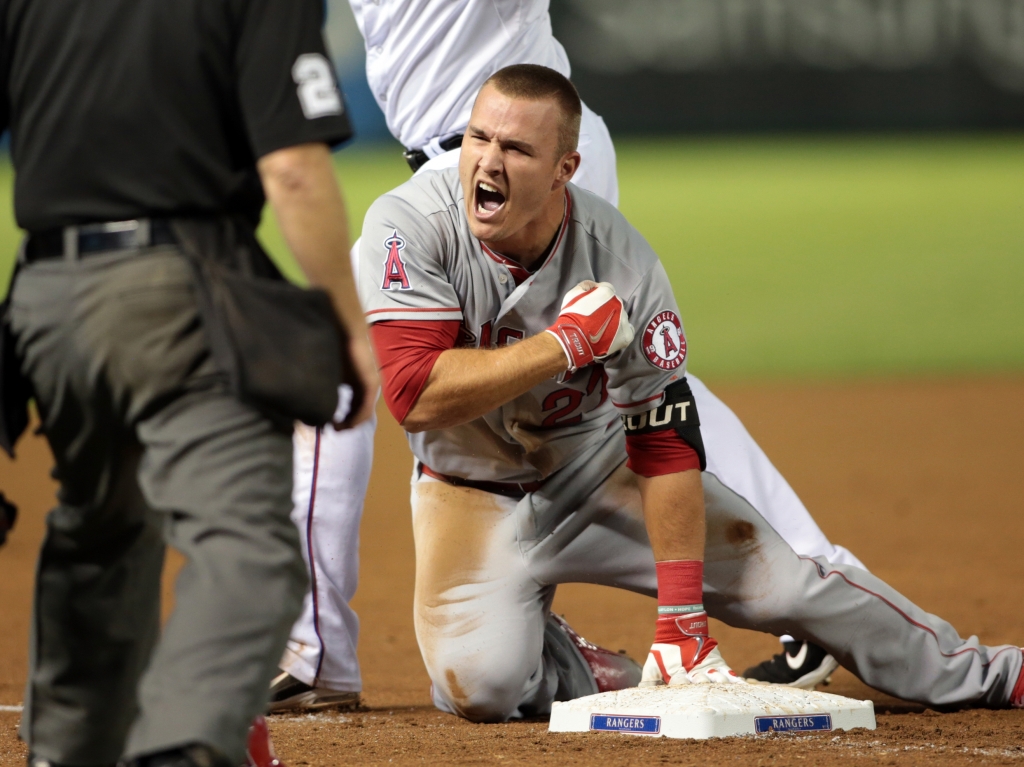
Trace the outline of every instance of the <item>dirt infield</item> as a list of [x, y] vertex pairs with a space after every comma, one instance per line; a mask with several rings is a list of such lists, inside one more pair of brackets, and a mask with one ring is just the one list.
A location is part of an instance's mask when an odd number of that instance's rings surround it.
[[[833, 540], [853, 550], [874, 572], [926, 608], [949, 619], [964, 634], [976, 634], [987, 643], [1024, 643], [1024, 377], [944, 381], [715, 387], [718, 394], [736, 410]], [[1024, 711], [938, 713], [873, 692], [844, 670], [836, 673], [829, 691], [875, 700], [880, 728], [872, 732], [690, 742], [611, 735], [549, 735], [543, 722], [475, 726], [435, 711], [429, 706], [428, 683], [413, 637], [411, 615], [413, 560], [407, 495], [408, 455], [400, 429], [382, 412], [375, 465], [362, 532], [362, 581], [355, 605], [364, 623], [361, 641], [366, 709], [347, 716], [275, 717], [271, 722], [281, 758], [292, 767], [350, 764], [528, 764], [532, 765], [767, 764], [1024, 764]], [[10, 543], [0, 554], [0, 592], [4, 630], [0, 636], [0, 707], [20, 703], [25, 670], [32, 564], [53, 490], [45, 442], [31, 437], [23, 442], [17, 464], [0, 460], [0, 487], [22, 507], [22, 517]], [[589, 639], [643, 658], [653, 633], [654, 601], [613, 590], [577, 585], [560, 588], [555, 608]], [[730, 663], [742, 669], [777, 649], [775, 638], [713, 625]], [[24, 748], [14, 737], [19, 713], [0, 709], [0, 766], [24, 763]]]

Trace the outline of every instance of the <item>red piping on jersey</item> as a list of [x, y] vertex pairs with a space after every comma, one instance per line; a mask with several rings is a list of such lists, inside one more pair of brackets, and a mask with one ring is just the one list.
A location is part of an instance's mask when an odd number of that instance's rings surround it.
[[614, 406], [621, 409], [625, 409], [648, 403], [662, 397], [663, 396], [663, 392], [648, 398], [635, 402], [624, 404], [620, 404], [613, 401]]
[[[482, 251], [493, 260], [507, 267], [512, 275], [517, 286], [529, 278], [531, 273], [520, 264], [490, 249], [484, 242], [480, 241]], [[572, 203], [571, 197], [566, 188], [565, 193], [565, 206], [562, 224], [558, 236], [545, 261], [532, 274], [537, 272], [546, 265], [557, 251], [569, 225]]]
[[[835, 574], [852, 587], [880, 600], [904, 619], [908, 623], [932, 635], [938, 645], [938, 638], [936, 632], [929, 627], [914, 620], [902, 610], [883, 596], [849, 580], [843, 573], [837, 570], [832, 570], [826, 573], [822, 573], [822, 568], [812, 557], [797, 555], [799, 559], [807, 561], [814, 565], [820, 579], [825, 580]], [[940, 646], [939, 653], [944, 657], [954, 657], [968, 652], [981, 653], [979, 648], [967, 647], [952, 653], [943, 652]], [[987, 662], [983, 662], [982, 666], [987, 667], [999, 655], [1008, 650], [1019, 649], [1012, 647], [1008, 647], [996, 652]]]
[[425, 308], [413, 308], [389, 308], [372, 310], [364, 313], [367, 316], [380, 313], [393, 313], [416, 312], [462, 312], [461, 307], [451, 308], [435, 308], [431, 307]]
[[520, 264], [500, 254], [494, 252], [481, 241], [481, 247], [484, 253], [493, 260], [507, 268], [517, 286], [529, 278], [531, 273]]

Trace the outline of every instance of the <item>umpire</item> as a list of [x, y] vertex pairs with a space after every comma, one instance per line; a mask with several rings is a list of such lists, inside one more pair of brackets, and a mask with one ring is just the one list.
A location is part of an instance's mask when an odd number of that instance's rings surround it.
[[[340, 318], [360, 382], [369, 392], [353, 420], [367, 417], [377, 380], [349, 267], [347, 224], [328, 149], [351, 134], [321, 35], [323, 0], [0, 0], [1, 127], [10, 127], [17, 222], [28, 234], [11, 291], [7, 322], [56, 461], [60, 503], [50, 514], [38, 567], [29, 674], [21, 732], [35, 761], [72, 765], [238, 765], [244, 761], [246, 729], [266, 703], [267, 691], [303, 597], [306, 578], [296, 529], [291, 522], [291, 412], [260, 407], [260, 360], [299, 339], [274, 339], [259, 350], [265, 331], [258, 320], [228, 311], [246, 305], [230, 280], [206, 284], [215, 264], [249, 276], [274, 276], [253, 235], [267, 194], [289, 245], [318, 293]], [[159, 586], [165, 543], [182, 551], [188, 562], [177, 580], [175, 612], [160, 634]], [[240, 339], [225, 353], [213, 339]], [[267, 316], [266, 333], [281, 332], [280, 323]], [[335, 357], [341, 358], [339, 332], [332, 324]], [[337, 376], [328, 388], [337, 403]]]

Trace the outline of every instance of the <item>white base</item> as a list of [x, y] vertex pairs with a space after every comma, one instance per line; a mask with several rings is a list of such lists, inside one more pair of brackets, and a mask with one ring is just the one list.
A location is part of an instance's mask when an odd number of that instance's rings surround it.
[[876, 729], [873, 702], [855, 700], [836, 695], [773, 685], [743, 684], [731, 685], [693, 684], [689, 685], [634, 688], [589, 696], [566, 702], [553, 703], [549, 727], [550, 732], [574, 732], [607, 731], [631, 734], [698, 739], [778, 732], [809, 732], [859, 728]]

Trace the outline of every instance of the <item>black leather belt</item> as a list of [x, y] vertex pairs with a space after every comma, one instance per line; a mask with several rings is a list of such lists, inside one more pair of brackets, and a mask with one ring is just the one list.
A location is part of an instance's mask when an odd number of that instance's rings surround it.
[[[403, 156], [414, 173], [431, 159], [423, 149], [407, 149], [403, 152]], [[461, 146], [463, 138], [462, 134], [456, 135], [438, 142], [437, 145], [440, 149], [446, 152], [457, 148]]]
[[38, 260], [58, 258], [73, 261], [82, 256], [103, 252], [126, 250], [136, 250], [140, 248], [177, 243], [168, 219], [144, 218], [131, 220], [72, 226], [30, 233], [22, 257], [24, 263], [31, 263]]

